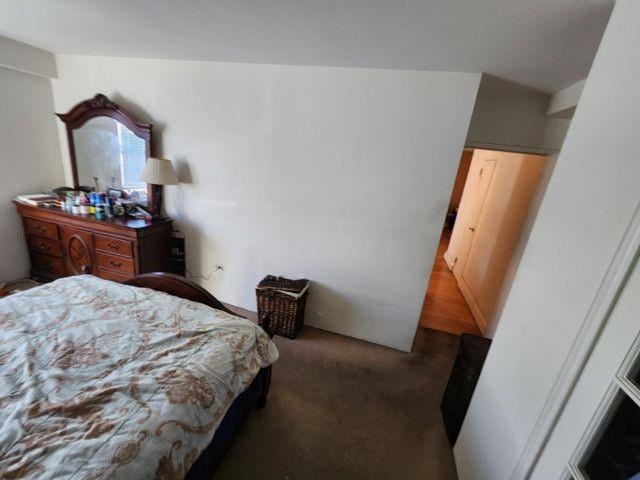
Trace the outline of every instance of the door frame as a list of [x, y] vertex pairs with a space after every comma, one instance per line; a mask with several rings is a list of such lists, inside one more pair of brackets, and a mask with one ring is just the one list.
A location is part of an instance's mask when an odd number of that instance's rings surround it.
[[513, 480], [519, 480], [530, 477], [552, 433], [603, 330], [640, 254], [640, 202], [639, 202], [603, 278], [580, 328], [572, 344], [559, 374], [556, 379], [526, 444], [510, 477]]

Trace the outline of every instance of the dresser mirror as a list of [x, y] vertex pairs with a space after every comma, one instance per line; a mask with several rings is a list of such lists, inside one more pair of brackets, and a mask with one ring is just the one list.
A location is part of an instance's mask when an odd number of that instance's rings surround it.
[[150, 155], [151, 130], [153, 125], [136, 121], [127, 111], [104, 95], [98, 95], [75, 106], [67, 114], [56, 114], [66, 124], [74, 186], [75, 189], [106, 191], [110, 190], [122, 192], [122, 195], [142, 205], [147, 205], [152, 195], [151, 186], [141, 180], [141, 174], [147, 159]]

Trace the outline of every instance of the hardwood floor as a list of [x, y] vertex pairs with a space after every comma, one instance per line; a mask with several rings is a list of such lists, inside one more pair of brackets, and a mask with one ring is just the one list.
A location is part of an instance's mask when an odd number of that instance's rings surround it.
[[455, 277], [446, 264], [443, 256], [447, 248], [451, 234], [451, 230], [445, 229], [442, 234], [422, 310], [420, 318], [420, 327], [429, 328], [454, 334], [469, 333], [477, 335], [482, 335], [472, 314], [459, 288]]

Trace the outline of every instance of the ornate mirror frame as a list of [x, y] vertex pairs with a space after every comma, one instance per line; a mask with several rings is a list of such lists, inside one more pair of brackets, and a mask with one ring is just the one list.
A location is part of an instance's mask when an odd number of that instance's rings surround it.
[[[99, 93], [92, 98], [81, 102], [76, 105], [66, 114], [58, 113], [56, 114], [66, 126], [71, 165], [73, 180], [73, 188], [77, 189], [80, 187], [78, 175], [78, 168], [73, 135], [73, 131], [83, 125], [92, 118], [104, 116], [110, 117], [118, 121], [139, 137], [145, 140], [148, 156], [151, 156], [151, 139], [153, 124], [139, 122], [132, 117], [126, 110], [103, 94]], [[153, 202], [154, 186], [147, 183], [148, 210], [153, 208]]]

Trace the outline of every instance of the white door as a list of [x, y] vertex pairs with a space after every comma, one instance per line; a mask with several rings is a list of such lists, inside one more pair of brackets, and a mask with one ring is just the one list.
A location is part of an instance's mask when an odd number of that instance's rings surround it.
[[575, 386], [533, 472], [532, 479], [546, 480], [563, 479], [586, 480], [635, 479], [640, 470], [640, 270], [636, 261], [631, 274], [623, 288]]
[[493, 152], [482, 150], [475, 150], [465, 185], [458, 214], [447, 251], [444, 256], [449, 267], [456, 277], [460, 281], [466, 262], [467, 257], [473, 238], [476, 226], [488, 191], [490, 186], [496, 164], [496, 159], [492, 158]]
[[504, 281], [530, 207], [531, 200], [536, 190], [545, 160], [545, 156], [503, 152], [493, 152], [497, 159], [492, 176], [491, 185], [483, 203], [482, 211], [474, 224], [473, 240], [467, 253], [464, 269], [458, 279], [460, 289], [465, 298], [482, 333], [492, 337], [496, 327], [494, 320], [494, 310], [502, 291]]

